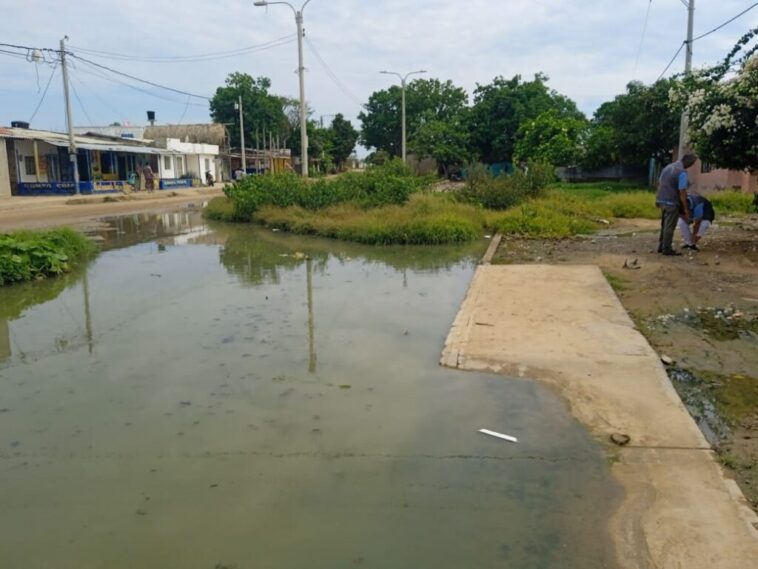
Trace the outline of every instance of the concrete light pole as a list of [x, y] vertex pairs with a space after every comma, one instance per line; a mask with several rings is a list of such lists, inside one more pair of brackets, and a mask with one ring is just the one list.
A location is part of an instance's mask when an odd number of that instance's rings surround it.
[[298, 69], [299, 74], [300, 106], [299, 111], [300, 119], [301, 141], [301, 170], [303, 178], [308, 176], [308, 146], [307, 125], [304, 75], [305, 69], [303, 59], [303, 39], [304, 35], [303, 26], [303, 13], [306, 6], [312, 0], [306, 0], [298, 11], [291, 3], [284, 1], [277, 1], [271, 2], [267, 0], [257, 0], [253, 4], [258, 7], [262, 7], [277, 4], [284, 4], [290, 7], [294, 11], [297, 28], [299, 66]]
[[241, 150], [241, 159], [242, 169], [245, 174], [247, 174], [246, 169], [246, 155], [245, 144], [244, 125], [244, 121], [242, 100], [242, 96], [240, 94], [237, 102], [235, 104], [235, 109], [239, 109], [240, 119]]
[[[693, 50], [693, 34], [694, 22], [695, 0], [681, 0], [688, 10], [688, 16], [687, 39], [685, 45], [686, 49], [685, 70], [685, 76], [691, 74]], [[682, 114], [680, 124], [680, 129], [678, 151], [678, 159], [681, 159], [685, 151], [688, 141], [688, 117], [685, 110]]]
[[60, 42], [60, 57], [61, 61], [66, 111], [66, 118], [69, 141], [69, 159], [71, 163], [75, 187], [75, 193], [80, 194], [79, 186], [80, 178], [78, 169], [77, 152], [74, 135], [73, 128], [72, 112], [70, 102], [68, 73], [65, 55], [66, 55], [65, 42], [68, 38], [66, 35]]
[[417, 71], [413, 71], [408, 73], [404, 76], [397, 72], [385, 71], [379, 71], [382, 74], [394, 75], [401, 79], [402, 102], [402, 157], [403, 163], [407, 163], [406, 134], [406, 89], [408, 77], [415, 74], [422, 74], [427, 72], [424, 70], [419, 70]]

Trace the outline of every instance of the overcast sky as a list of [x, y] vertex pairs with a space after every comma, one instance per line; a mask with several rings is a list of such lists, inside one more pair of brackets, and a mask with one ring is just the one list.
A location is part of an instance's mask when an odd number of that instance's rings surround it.
[[[686, 35], [686, 9], [679, 0], [652, 0], [647, 33], [634, 71], [649, 0], [312, 0], [305, 10], [306, 36], [336, 78], [336, 82], [306, 43], [306, 97], [317, 117], [341, 112], [353, 121], [371, 92], [391, 85], [393, 78], [377, 73], [382, 69], [401, 71], [427, 69], [428, 76], [452, 81], [472, 93], [477, 83], [489, 83], [496, 75], [530, 77], [541, 70], [550, 77], [550, 86], [574, 99], [589, 116], [599, 104], [621, 92], [632, 78], [651, 83], [659, 76]], [[252, 0], [131, 0], [127, 2], [84, 0], [66, 3], [56, 0], [1, 1], [0, 42], [54, 48], [68, 34], [72, 51], [113, 68], [181, 90], [210, 96], [231, 71], [272, 78], [273, 92], [294, 97], [298, 92], [294, 15], [287, 6], [254, 7]], [[77, 96], [72, 100], [75, 125], [106, 124], [116, 121], [144, 124], [146, 109], [156, 110], [159, 123], [209, 121], [207, 102], [179, 95], [141, 86], [145, 93], [98, 77], [79, 63], [71, 72]], [[30, 119], [53, 69], [49, 65], [32, 63], [0, 52], [0, 125]], [[746, 30], [758, 25], [758, 8], [694, 45], [695, 66], [718, 62]], [[124, 61], [83, 52], [79, 48], [148, 57], [188, 56], [258, 45], [290, 35], [293, 42], [255, 53], [213, 61], [182, 63]], [[753, 4], [753, 0], [696, 0], [695, 35], [708, 31]], [[32, 126], [41, 129], [65, 130], [61, 75], [58, 69]], [[668, 73], [680, 71], [684, 64], [683, 51]]]

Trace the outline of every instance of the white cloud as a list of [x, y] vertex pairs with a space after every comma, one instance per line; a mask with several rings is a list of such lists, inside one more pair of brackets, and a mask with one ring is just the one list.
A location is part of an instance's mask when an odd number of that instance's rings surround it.
[[[570, 97], [588, 114], [601, 102], [615, 96], [631, 80], [648, 0], [312, 0], [305, 10], [305, 33], [334, 73], [362, 101], [373, 91], [390, 85], [391, 78], [377, 74], [380, 69], [405, 70], [427, 68], [431, 77], [450, 79], [472, 92], [477, 83], [488, 83], [494, 76], [520, 74], [529, 77], [540, 70], [551, 76], [551, 86]], [[56, 48], [63, 34], [71, 36], [70, 44], [88, 49], [152, 56], [174, 56], [236, 49], [296, 33], [293, 13], [285, 6], [254, 8], [251, 0], [199, 1], [131, 0], [127, 3], [80, 0], [65, 9], [58, 0], [31, 0], [4, 5], [0, 33], [3, 42]], [[297, 95], [297, 56], [295, 43], [250, 55], [212, 62], [172, 64], [140, 63], [91, 58], [129, 73], [188, 91], [210, 95], [234, 70], [271, 77], [275, 93]], [[144, 121], [144, 110], [156, 110], [161, 122], [208, 120], [205, 107], [185, 107], [186, 97], [166, 93], [167, 102], [100, 79], [75, 69], [73, 73], [83, 105], [95, 123], [121, 120]], [[654, 0], [636, 78], [648, 82], [655, 80], [683, 40], [686, 28], [686, 11], [678, 0]], [[0, 124], [28, 118], [40, 98], [33, 64], [0, 54]], [[341, 112], [352, 119], [360, 107], [336, 86], [306, 45], [307, 97], [317, 115]], [[717, 61], [749, 27], [758, 25], [758, 9], [695, 45], [696, 65]], [[723, 0], [718, 5], [698, 3], [696, 35], [710, 29], [746, 7], [743, 0]], [[60, 80], [57, 76], [34, 124], [40, 128], [63, 126]], [[73, 107], [77, 123], [87, 122], [77, 101]], [[43, 88], [50, 68], [39, 68]], [[682, 58], [672, 66], [672, 71], [683, 68]]]

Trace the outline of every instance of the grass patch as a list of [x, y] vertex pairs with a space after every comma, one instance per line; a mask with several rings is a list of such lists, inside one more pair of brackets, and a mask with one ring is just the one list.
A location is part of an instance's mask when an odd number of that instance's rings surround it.
[[234, 204], [226, 197], [217, 197], [210, 200], [203, 213], [206, 218], [208, 219], [220, 221], [234, 221]]
[[0, 235], [0, 286], [31, 280], [37, 280], [52, 276], [56, 276], [70, 271], [74, 264], [91, 256], [96, 250], [95, 245], [83, 235], [70, 229], [63, 228], [44, 231], [21, 231]]
[[720, 191], [706, 196], [711, 202], [717, 214], [727, 214], [738, 215], [756, 213], [756, 206], [754, 202], [754, 195], [736, 191]]
[[614, 291], [618, 292], [628, 290], [630, 287], [630, 282], [627, 280], [611, 273], [603, 271], [604, 276]]
[[295, 233], [315, 235], [375, 245], [406, 244], [442, 244], [469, 241], [481, 236], [485, 226], [485, 216], [483, 210], [474, 206], [459, 203], [449, 196], [434, 194], [413, 194], [405, 205], [391, 205], [367, 209], [356, 203], [342, 203], [317, 211], [310, 210], [297, 206], [282, 208], [271, 206], [263, 206], [251, 217], [254, 221]]

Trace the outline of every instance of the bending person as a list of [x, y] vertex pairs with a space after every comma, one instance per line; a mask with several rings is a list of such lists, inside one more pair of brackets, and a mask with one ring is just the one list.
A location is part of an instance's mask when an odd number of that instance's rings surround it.
[[684, 241], [683, 249], [699, 250], [697, 243], [705, 234], [715, 218], [715, 212], [711, 203], [708, 199], [696, 194], [688, 195], [689, 208], [693, 225], [691, 230], [689, 224], [682, 216], [678, 219], [678, 225]]

